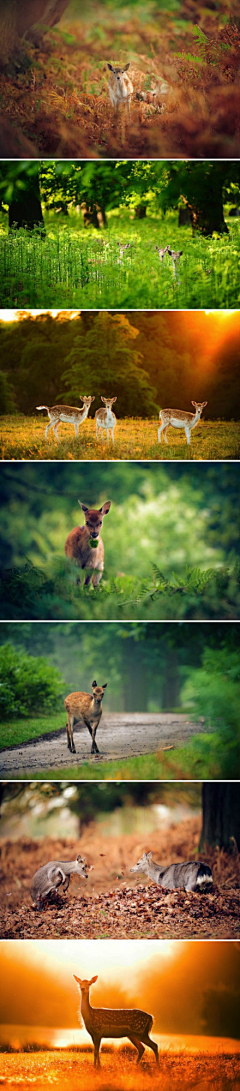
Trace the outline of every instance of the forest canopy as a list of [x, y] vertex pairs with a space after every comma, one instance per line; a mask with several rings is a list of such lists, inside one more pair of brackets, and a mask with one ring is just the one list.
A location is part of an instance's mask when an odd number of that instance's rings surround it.
[[157, 408], [169, 405], [178, 408], [181, 395], [181, 407], [191, 408], [191, 399], [208, 401], [204, 417], [239, 420], [240, 414], [240, 312], [236, 311], [223, 318], [216, 312], [140, 312], [86, 312], [68, 312], [31, 314], [18, 312], [19, 320], [6, 322], [4, 312], [0, 313], [0, 414], [11, 413], [15, 410], [25, 414], [32, 414], [37, 404], [63, 402], [79, 405], [79, 395], [91, 393], [96, 397], [116, 395], [118, 400], [118, 415], [129, 417], [156, 417]]

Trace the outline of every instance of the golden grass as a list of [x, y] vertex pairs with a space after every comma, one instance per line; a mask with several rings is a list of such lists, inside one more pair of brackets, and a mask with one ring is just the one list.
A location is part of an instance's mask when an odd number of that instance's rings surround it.
[[80, 426], [78, 441], [75, 437], [73, 425], [59, 424], [59, 443], [50, 431], [49, 440], [45, 440], [45, 429], [48, 419], [46, 412], [37, 417], [7, 416], [1, 417], [1, 439], [0, 456], [2, 460], [80, 460], [132, 460], [136, 459], [165, 460], [183, 459], [206, 460], [238, 459], [240, 444], [240, 425], [238, 421], [201, 421], [192, 432], [191, 445], [187, 445], [184, 431], [180, 431], [170, 428], [168, 434], [168, 446], [164, 441], [159, 445], [157, 435], [158, 421], [139, 418], [124, 418], [118, 421], [115, 430], [115, 442], [103, 440], [96, 441], [95, 420], [89, 419]]

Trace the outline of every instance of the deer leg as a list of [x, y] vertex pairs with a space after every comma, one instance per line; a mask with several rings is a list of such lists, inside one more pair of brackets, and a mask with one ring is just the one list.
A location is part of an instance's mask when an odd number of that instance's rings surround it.
[[96, 587], [97, 587], [102, 577], [103, 572], [103, 568], [101, 569], [95, 569], [94, 573], [92, 577], [92, 581], [94, 589]]
[[58, 426], [60, 422], [58, 421], [56, 422], [55, 423], [53, 427], [54, 434], [58, 442], [59, 442], [58, 437]]
[[166, 444], [168, 444], [167, 435], [167, 427], [169, 426], [165, 426], [164, 430], [163, 428], [163, 433], [164, 439]]
[[114, 444], [114, 426], [111, 431], [112, 433], [112, 441]]
[[95, 725], [93, 725], [92, 732], [92, 742], [91, 753], [95, 753], [99, 754], [99, 752], [96, 741], [96, 733], [98, 725], [98, 723]]
[[100, 1067], [100, 1057], [99, 1053], [101, 1041], [101, 1038], [94, 1035], [94, 1038], [92, 1035], [92, 1038], [94, 1046], [94, 1066], [96, 1067]]
[[147, 1031], [144, 1035], [141, 1036], [142, 1043], [143, 1041], [145, 1045], [149, 1046], [152, 1050], [154, 1052], [157, 1065], [159, 1065], [158, 1047], [156, 1043], [152, 1040], [151, 1040]]
[[89, 586], [89, 585], [91, 581], [92, 576], [91, 573], [85, 576], [84, 582], [84, 586]]
[[161, 425], [158, 429], [158, 442], [161, 443], [161, 434], [163, 430], [163, 424], [161, 424]]
[[76, 753], [73, 737], [74, 716], [73, 716], [69, 714], [68, 717], [68, 721], [66, 726], [67, 728], [67, 741], [68, 749], [69, 749], [71, 753]]
[[79, 430], [79, 422], [74, 423], [74, 425], [76, 438], [78, 438]]
[[47, 440], [48, 436], [49, 430], [54, 427], [54, 420], [51, 420], [51, 417], [50, 420], [49, 424], [47, 424], [45, 432], [45, 437]]
[[185, 432], [187, 441], [187, 444], [190, 445], [191, 433], [189, 429], [187, 428], [185, 428]]
[[142, 1044], [135, 1035], [128, 1035], [129, 1040], [131, 1041], [138, 1051], [137, 1063], [138, 1065], [144, 1052], [144, 1047]]

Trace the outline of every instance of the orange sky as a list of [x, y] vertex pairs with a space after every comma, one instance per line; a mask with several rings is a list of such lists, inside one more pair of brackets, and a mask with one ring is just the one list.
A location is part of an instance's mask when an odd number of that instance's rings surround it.
[[158, 1033], [219, 1034], [228, 1037], [239, 1037], [238, 1024], [240, 1005], [239, 975], [240, 965], [240, 945], [232, 942], [202, 941], [114, 941], [108, 940], [28, 941], [1, 941], [0, 949], [1, 999], [1, 1022], [10, 1025], [26, 1024], [41, 1027], [77, 1027], [79, 999], [77, 988], [72, 975], [88, 977], [98, 973], [99, 979], [92, 989], [91, 1000], [93, 1005], [114, 1006], [138, 1006], [153, 1014], [155, 1028]]

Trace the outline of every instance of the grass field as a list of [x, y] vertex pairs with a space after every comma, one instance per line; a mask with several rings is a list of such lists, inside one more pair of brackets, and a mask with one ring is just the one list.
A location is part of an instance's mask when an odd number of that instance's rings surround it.
[[[133, 222], [130, 214], [123, 211], [120, 215], [111, 212], [108, 229], [100, 237], [97, 231], [91, 229], [91, 235], [83, 228], [81, 218], [74, 214], [71, 224], [59, 223], [59, 217], [45, 219], [47, 233], [44, 241], [35, 233], [28, 234], [24, 231], [7, 233], [3, 225], [0, 239], [0, 307], [41, 308], [105, 308], [187, 309], [238, 308], [240, 299], [240, 223], [230, 221], [230, 235], [208, 238], [197, 235], [193, 238], [189, 227], [178, 227], [176, 214], [171, 214], [164, 219], [149, 217], [142, 221]], [[173, 273], [172, 260], [167, 256], [164, 263], [160, 263], [158, 255], [154, 248], [156, 244], [164, 248], [168, 243], [174, 251], [183, 250], [179, 265], [180, 285]], [[118, 244], [119, 239], [123, 243], [130, 242], [130, 246], [120, 261]]]
[[239, 1054], [228, 1047], [225, 1053], [219, 1050], [224, 1047], [222, 1042], [218, 1051], [211, 1050], [211, 1038], [205, 1051], [194, 1052], [185, 1045], [183, 1037], [183, 1045], [176, 1052], [168, 1046], [160, 1051], [160, 1066], [158, 1071], [153, 1055], [147, 1048], [140, 1066], [136, 1069], [136, 1050], [127, 1047], [115, 1050], [108, 1047], [102, 1048], [102, 1070], [96, 1071], [93, 1066], [93, 1050], [87, 1047], [79, 1052], [69, 1050], [11, 1053], [3, 1052], [1, 1059], [1, 1082], [12, 1088], [20, 1085], [26, 1087], [34, 1085], [37, 1090], [53, 1084], [57, 1091], [70, 1091], [79, 1091], [79, 1085], [83, 1091], [127, 1091], [153, 1091], [156, 1087], [161, 1091], [179, 1091], [179, 1087], [188, 1089], [199, 1087], [199, 1091], [222, 1091], [239, 1089]]
[[48, 714], [31, 717], [26, 720], [22, 718], [18, 719], [11, 718], [10, 722], [1, 722], [0, 745], [0, 750], [6, 747], [25, 742], [32, 739], [39, 738], [39, 736], [52, 731], [57, 731], [65, 726], [66, 716], [62, 702], [62, 710], [54, 714], [50, 712]]
[[0, 451], [0, 460], [59, 460], [106, 460], [110, 459], [119, 460], [149, 459], [154, 460], [184, 460], [195, 459], [205, 460], [240, 459], [240, 421], [200, 421], [193, 432], [190, 446], [187, 445], [184, 431], [170, 428], [168, 432], [168, 446], [163, 442], [159, 445], [157, 436], [158, 420], [151, 420], [140, 418], [123, 418], [116, 424], [114, 445], [106, 440], [106, 432], [103, 440], [96, 441], [96, 428], [94, 419], [87, 419], [80, 428], [78, 441], [75, 437], [74, 426], [63, 424], [59, 426], [59, 443], [55, 438], [52, 430], [49, 434], [49, 439], [45, 441], [45, 426], [49, 421], [47, 415], [44, 411], [36, 417], [27, 417], [23, 415], [5, 416], [0, 419], [1, 436]]

